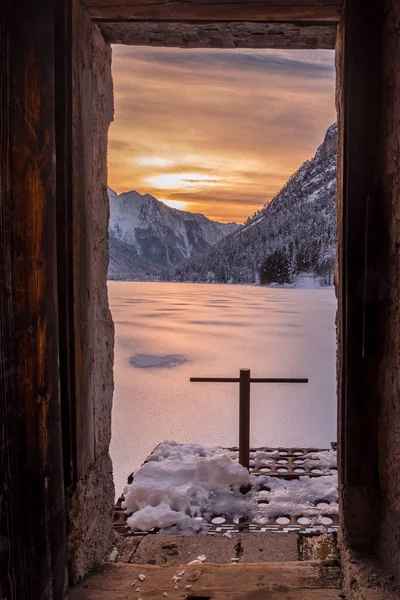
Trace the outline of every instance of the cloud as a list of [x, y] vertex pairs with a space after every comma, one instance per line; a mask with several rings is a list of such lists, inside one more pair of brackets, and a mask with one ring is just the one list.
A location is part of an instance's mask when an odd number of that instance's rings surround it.
[[220, 70], [225, 72], [227, 68], [232, 70], [245, 69], [254, 72], [271, 72], [302, 75], [312, 78], [325, 77], [327, 73], [334, 74], [334, 65], [332, 59], [332, 51], [299, 51], [267, 50], [262, 51], [250, 49], [220, 50], [192, 50], [153, 48], [141, 48], [137, 50], [127, 47], [121, 46], [115, 49], [114, 60], [130, 61], [143, 64], [152, 68], [158, 65], [170, 68], [176, 68], [181, 73], [185, 70], [190, 73], [202, 66], [204, 70]]
[[[310, 158], [322, 141], [326, 128], [335, 120], [334, 99], [334, 57], [332, 51], [311, 51], [189, 50], [130, 47], [113, 47], [113, 72], [115, 92], [115, 120], [110, 131], [109, 156], [109, 184], [119, 192], [134, 188], [169, 200], [188, 201], [188, 206], [211, 216], [218, 213], [223, 220], [230, 220], [233, 212], [241, 222], [256, 208], [271, 198], [305, 159]], [[170, 186], [164, 191], [151, 186], [152, 179], [158, 182], [165, 180]], [[212, 179], [216, 182], [215, 189], [209, 189]], [[178, 185], [176, 189], [172, 186], [175, 179]], [[202, 176], [187, 177], [194, 173]]]

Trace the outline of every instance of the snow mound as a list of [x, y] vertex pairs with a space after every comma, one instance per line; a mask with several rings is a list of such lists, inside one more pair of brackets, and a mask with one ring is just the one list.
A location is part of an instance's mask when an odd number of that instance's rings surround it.
[[[125, 488], [125, 500], [122, 506], [129, 515], [127, 523], [132, 529], [146, 531], [155, 528], [165, 530], [174, 527], [173, 531], [186, 533], [201, 531], [215, 516], [222, 515], [235, 519], [248, 518], [261, 525], [272, 518], [305, 515], [315, 524], [323, 523], [323, 515], [338, 515], [337, 472], [328, 471], [336, 465], [336, 453], [332, 451], [311, 454], [306, 457], [312, 463], [328, 473], [322, 477], [314, 478], [302, 475], [299, 479], [287, 480], [275, 477], [250, 475], [237, 461], [237, 453], [219, 448], [210, 448], [196, 444], [178, 444], [174, 442], [165, 442], [159, 445], [145, 464], [136, 472], [133, 482]], [[253, 453], [254, 460], [269, 461], [276, 457], [276, 452], [261, 452]]]
[[[179, 445], [169, 442], [158, 447], [148, 462], [143, 465], [135, 475], [134, 480], [125, 490], [126, 496], [123, 507], [135, 513], [127, 519], [128, 526], [137, 529], [147, 529], [151, 527], [165, 528], [174, 524], [194, 531], [200, 528], [199, 520], [203, 515], [223, 512], [232, 516], [239, 516], [245, 512], [246, 501], [240, 491], [240, 486], [248, 486], [251, 482], [251, 477], [246, 469], [232, 460], [230, 456], [222, 451], [217, 452], [200, 445]], [[153, 513], [154, 520], [149, 519]]]
[[322, 470], [324, 473], [330, 470], [330, 469], [337, 468], [337, 453], [333, 450], [328, 451], [320, 452], [312, 452], [304, 456], [305, 461], [305, 465], [312, 469], [316, 468]]

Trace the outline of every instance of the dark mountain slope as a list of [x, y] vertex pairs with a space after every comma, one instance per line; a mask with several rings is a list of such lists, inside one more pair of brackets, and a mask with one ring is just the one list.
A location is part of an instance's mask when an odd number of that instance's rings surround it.
[[324, 142], [318, 149], [314, 158], [305, 162], [267, 206], [246, 221], [243, 227], [208, 249], [199, 256], [186, 261], [171, 273], [164, 273], [165, 277], [180, 281], [209, 282], [258, 283], [260, 279], [260, 270], [266, 259], [277, 253], [272, 260], [283, 260], [283, 268], [287, 283], [292, 281], [298, 273], [311, 273], [325, 283], [331, 283], [335, 256], [336, 226], [336, 213], [335, 209], [336, 193], [337, 125], [332, 125], [327, 131]]

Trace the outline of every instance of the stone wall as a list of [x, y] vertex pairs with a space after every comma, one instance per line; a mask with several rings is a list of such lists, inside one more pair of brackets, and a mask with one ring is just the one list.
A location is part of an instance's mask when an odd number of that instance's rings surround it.
[[[86, 170], [91, 174], [88, 184], [87, 196], [89, 200], [88, 213], [88, 227], [91, 232], [91, 262], [87, 285], [87, 302], [91, 304], [88, 326], [91, 330], [90, 345], [90, 380], [89, 397], [84, 399], [92, 409], [91, 421], [82, 435], [90, 436], [93, 428], [93, 453], [89, 464], [81, 473], [68, 503], [68, 532], [70, 580], [74, 582], [81, 578], [94, 566], [102, 561], [113, 542], [112, 518], [114, 499], [114, 488], [109, 446], [111, 435], [111, 415], [113, 391], [113, 367], [114, 327], [108, 303], [107, 282], [109, 205], [107, 191], [107, 137], [109, 125], [113, 118], [113, 92], [111, 72], [111, 47], [104, 39], [97, 26], [92, 24], [88, 15], [83, 11], [81, 18], [90, 29], [91, 41], [86, 67], [91, 75], [84, 91], [90, 98], [91, 128], [85, 156], [76, 157], [83, 163], [89, 163]], [[79, 106], [86, 106], [80, 97]]]

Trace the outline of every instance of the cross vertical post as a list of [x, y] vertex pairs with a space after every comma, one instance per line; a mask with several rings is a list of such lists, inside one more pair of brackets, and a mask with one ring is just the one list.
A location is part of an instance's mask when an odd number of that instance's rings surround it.
[[249, 469], [250, 441], [250, 369], [240, 369], [239, 394], [239, 463], [243, 466]]
[[227, 383], [239, 383], [239, 463], [248, 469], [250, 465], [250, 389], [251, 383], [275, 384], [290, 383], [308, 383], [308, 378], [251, 378], [250, 373], [250, 369], [240, 369], [240, 378], [206, 377], [191, 377], [190, 382]]

